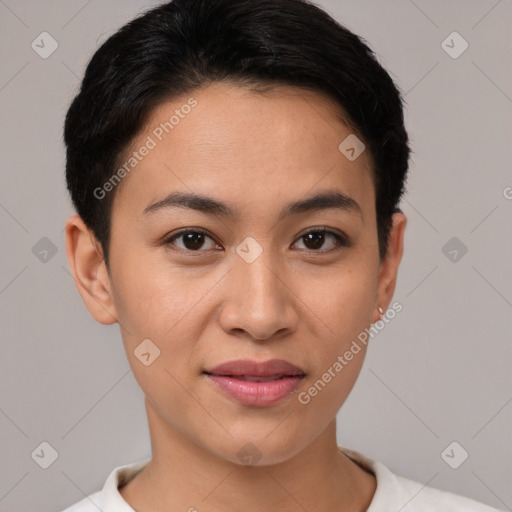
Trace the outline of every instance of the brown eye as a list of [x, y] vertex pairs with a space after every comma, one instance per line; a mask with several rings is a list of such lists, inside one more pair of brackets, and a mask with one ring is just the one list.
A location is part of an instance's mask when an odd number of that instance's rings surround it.
[[[300, 237], [307, 249], [316, 252], [328, 252], [331, 250], [336, 250], [349, 245], [348, 244], [347, 239], [338, 233], [328, 230], [325, 228], [313, 228]], [[328, 240], [331, 240], [330, 247], [325, 248], [325, 244], [329, 245]]]
[[[203, 252], [206, 250], [211, 250], [216, 248], [219, 245], [203, 230], [197, 228], [193, 229], [184, 230], [172, 236], [165, 241], [165, 244], [174, 245], [180, 249], [185, 251], [198, 252]], [[175, 244], [176, 240], [181, 240], [181, 244]], [[208, 239], [212, 242], [209, 247], [207, 243]], [[207, 245], [206, 249], [204, 248], [205, 244]]]

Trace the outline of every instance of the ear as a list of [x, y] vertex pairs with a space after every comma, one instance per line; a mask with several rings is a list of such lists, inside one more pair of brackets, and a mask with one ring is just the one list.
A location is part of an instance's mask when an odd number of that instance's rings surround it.
[[85, 224], [79, 215], [73, 215], [67, 220], [65, 228], [66, 236], [66, 249], [68, 260], [75, 283], [84, 303], [91, 314], [98, 322], [108, 325], [117, 322], [117, 315], [112, 297], [110, 281], [100, 245], [93, 233]]
[[383, 260], [380, 264], [377, 299], [374, 316], [372, 322], [378, 321], [380, 317], [379, 306], [385, 312], [388, 308], [393, 296], [397, 279], [398, 269], [402, 258], [404, 245], [404, 235], [407, 222], [406, 216], [401, 212], [397, 212], [392, 215], [392, 224], [389, 235], [387, 251]]

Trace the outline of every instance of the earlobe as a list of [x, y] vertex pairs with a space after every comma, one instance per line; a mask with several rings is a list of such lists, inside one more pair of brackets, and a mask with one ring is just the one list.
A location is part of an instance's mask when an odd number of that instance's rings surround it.
[[[405, 230], [407, 223], [407, 217], [401, 212], [393, 213], [392, 220], [392, 225], [389, 236], [386, 255], [380, 266], [378, 282], [378, 290], [376, 308], [377, 312], [380, 306], [386, 312], [392, 299], [396, 285], [399, 266], [403, 255]], [[376, 312], [374, 321], [379, 320], [379, 313]]]
[[103, 257], [100, 245], [92, 232], [85, 224], [79, 215], [73, 215], [67, 220], [65, 229], [66, 233], [66, 250], [69, 264], [75, 283], [84, 303], [91, 314], [98, 322], [108, 325], [118, 322], [111, 291], [110, 280]]

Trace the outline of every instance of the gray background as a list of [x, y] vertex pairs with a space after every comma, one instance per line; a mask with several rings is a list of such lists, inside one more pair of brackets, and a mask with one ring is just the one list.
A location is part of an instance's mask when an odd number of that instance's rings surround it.
[[[383, 462], [394, 471], [424, 483], [463, 494], [502, 509], [512, 510], [510, 427], [512, 423], [511, 328], [512, 289], [510, 219], [512, 204], [511, 148], [512, 68], [510, 28], [512, 10], [511, 1], [325, 0], [318, 3], [349, 28], [365, 38], [403, 91], [407, 103], [406, 120], [414, 151], [403, 209], [409, 218], [405, 254], [394, 299], [403, 304], [403, 311], [374, 338], [359, 380], [340, 414], [339, 442]], [[1, 67], [0, 71], [1, 149], [0, 219], [2, 236], [2, 264], [0, 268], [0, 307], [2, 322], [0, 369], [0, 511], [57, 511], [101, 488], [113, 467], [148, 457], [150, 448], [142, 394], [129, 369], [117, 325], [107, 327], [94, 322], [85, 308], [70, 276], [62, 228], [72, 209], [65, 187], [62, 129], [65, 112], [78, 87], [87, 62], [101, 42], [141, 10], [157, 3], [131, 0], [56, 0], [43, 2], [0, 0]], [[41, 58], [30, 45], [42, 31], [48, 31], [60, 46], [48, 59]], [[458, 470], [449, 467], [440, 454], [455, 440], [470, 454]], [[56, 461], [44, 471], [30, 455], [45, 440], [59, 453]], [[455, 30], [470, 44], [458, 58], [451, 58], [440, 44]], [[50, 239], [58, 252], [41, 257], [42, 237]], [[441, 250], [453, 236], [458, 238], [456, 253]], [[452, 459], [460, 458], [461, 449], [456, 447]], [[461, 242], [469, 251], [461, 257]]]

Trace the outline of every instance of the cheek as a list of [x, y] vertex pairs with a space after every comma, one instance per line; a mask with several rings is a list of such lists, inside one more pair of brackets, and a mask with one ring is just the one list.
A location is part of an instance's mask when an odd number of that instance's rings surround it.
[[364, 281], [359, 278], [355, 279], [340, 279], [330, 284], [323, 296], [323, 300], [317, 300], [315, 308], [320, 319], [317, 323], [325, 335], [316, 340], [314, 349], [310, 353], [310, 359], [313, 361], [311, 371], [301, 395], [296, 398], [305, 409], [304, 413], [316, 426], [329, 422], [346, 400], [356, 382], [364, 362], [367, 348], [366, 340], [360, 335], [370, 326], [375, 292], [372, 280]]
[[345, 343], [369, 325], [372, 317], [377, 290], [377, 273], [373, 265], [361, 261], [357, 264], [349, 263], [342, 265], [325, 275], [319, 276], [301, 277], [300, 295], [310, 311], [317, 317], [319, 324], [323, 326], [323, 332], [327, 333], [328, 339], [327, 347], [341, 348]]
[[[318, 392], [317, 404], [331, 404], [330, 410], [334, 404], [341, 405], [356, 381], [364, 361], [366, 346], [364, 335], [366, 329], [370, 327], [377, 290], [377, 274], [374, 266], [361, 260], [359, 264], [342, 269], [328, 278], [321, 279], [322, 288], [309, 284], [310, 295], [303, 295], [305, 303], [313, 314], [309, 316], [316, 319], [315, 324], [319, 327], [316, 335], [318, 339], [312, 352], [313, 365], [310, 383], [319, 381], [316, 390], [312, 390], [313, 395]], [[305, 291], [308, 283], [304, 282]]]
[[[186, 284], [187, 279], [176, 275], [165, 275], [166, 268], [151, 266], [145, 267], [136, 262], [135, 258], [126, 258], [119, 267], [122, 271], [117, 272], [114, 282], [116, 308], [121, 328], [124, 347], [134, 376], [145, 395], [162, 416], [166, 414], [164, 409], [181, 410], [185, 416], [191, 405], [190, 397], [184, 389], [184, 384], [190, 377], [197, 364], [193, 359], [194, 353], [194, 345], [199, 337], [202, 326], [199, 315], [200, 307], [194, 307], [205, 293], [204, 287]], [[144, 361], [143, 353], [149, 353], [149, 357]]]
[[[191, 311], [194, 305], [205, 293], [205, 282], [192, 278], [185, 271], [174, 270], [169, 266], [153, 264], [150, 258], [132, 254], [116, 260], [116, 271], [113, 277], [113, 295], [116, 309], [120, 322], [129, 336], [133, 335], [158, 339], [162, 343], [166, 340], [161, 338], [167, 333], [170, 335], [175, 325]], [[118, 252], [122, 254], [122, 247]]]

